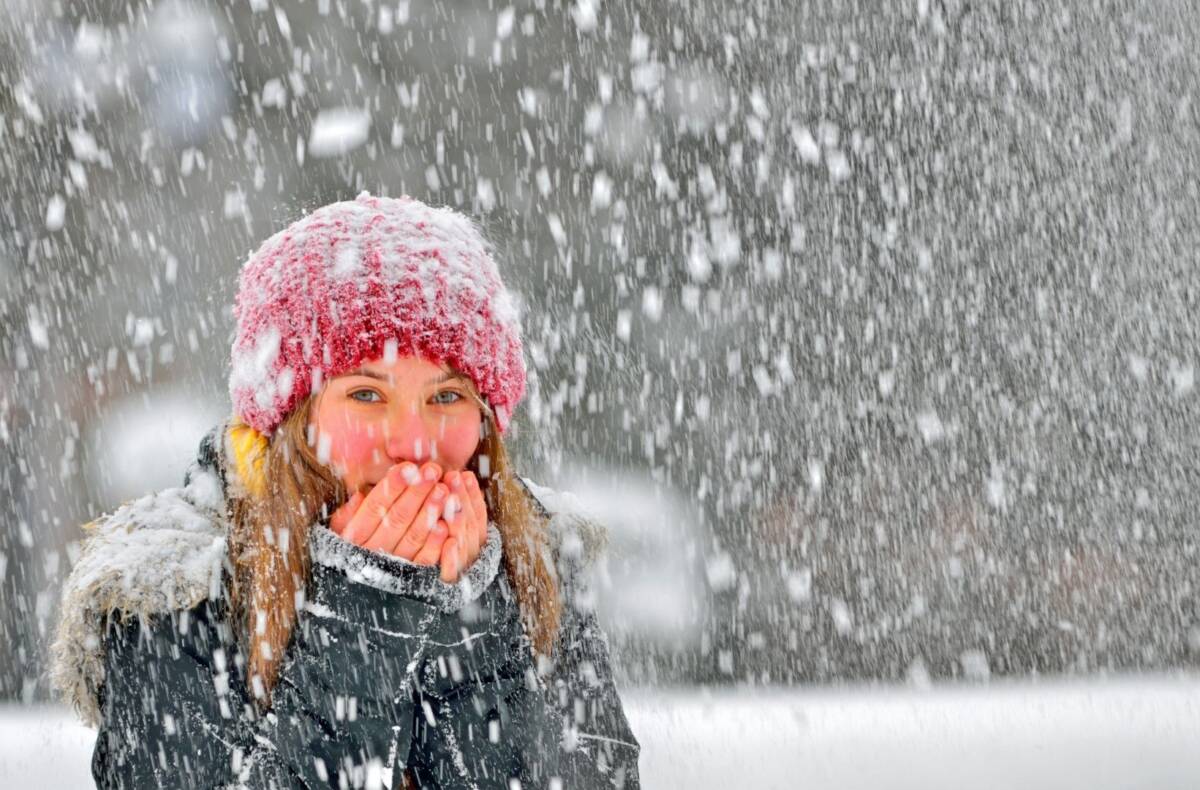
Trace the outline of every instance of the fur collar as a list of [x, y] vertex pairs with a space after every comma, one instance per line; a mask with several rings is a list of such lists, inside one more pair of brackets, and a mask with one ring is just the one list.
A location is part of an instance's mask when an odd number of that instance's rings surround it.
[[219, 479], [212, 469], [190, 474], [186, 486], [166, 489], [125, 504], [114, 512], [84, 526], [85, 536], [80, 555], [64, 586], [55, 641], [51, 646], [50, 681], [61, 697], [72, 704], [87, 726], [99, 725], [98, 693], [104, 679], [104, 655], [102, 637], [108, 615], [118, 614], [122, 620], [135, 616], [143, 618], [193, 607], [206, 599], [218, 599], [227, 557], [224, 506]]
[[489, 523], [487, 540], [479, 556], [457, 584], [445, 584], [433, 567], [416, 564], [402, 558], [368, 550], [347, 541], [325, 527], [318, 525], [309, 530], [310, 555], [314, 563], [338, 571], [354, 582], [389, 592], [409, 595], [432, 605], [445, 612], [458, 611], [478, 597], [495, 578], [501, 562], [501, 538], [497, 527]]
[[[50, 680], [60, 697], [71, 704], [87, 726], [99, 724], [98, 693], [104, 682], [103, 632], [109, 617], [144, 619], [194, 607], [204, 601], [219, 599], [229, 567], [225, 491], [239, 482], [229, 458], [227, 424], [221, 424], [206, 437], [182, 487], [169, 488], [126, 503], [112, 513], [87, 524], [80, 554], [64, 586], [55, 640], [51, 646]], [[316, 562], [344, 571], [357, 580], [395, 592], [442, 595], [437, 604], [450, 611], [475, 597], [496, 576], [501, 550], [498, 530], [490, 526], [488, 546], [460, 585], [433, 584], [447, 589], [430, 591], [427, 575], [396, 567], [398, 561], [349, 545], [319, 524], [310, 531], [310, 547]], [[608, 539], [605, 528], [585, 513], [576, 498], [521, 479], [550, 522], [550, 544], [559, 574], [576, 574], [598, 560]]]

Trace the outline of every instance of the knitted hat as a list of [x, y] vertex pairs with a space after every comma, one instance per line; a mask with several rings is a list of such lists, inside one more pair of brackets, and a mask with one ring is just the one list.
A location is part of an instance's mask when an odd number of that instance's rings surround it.
[[268, 437], [289, 412], [324, 381], [348, 371], [373, 358], [415, 355], [450, 367], [470, 377], [495, 414], [497, 428], [502, 434], [524, 392], [526, 378], [517, 307], [503, 284], [488, 245], [472, 221], [449, 208], [434, 208], [412, 198], [373, 197], [364, 191], [356, 200], [334, 203], [318, 209], [266, 240], [242, 267], [235, 305], [236, 334], [232, 351], [229, 389], [236, 416]]

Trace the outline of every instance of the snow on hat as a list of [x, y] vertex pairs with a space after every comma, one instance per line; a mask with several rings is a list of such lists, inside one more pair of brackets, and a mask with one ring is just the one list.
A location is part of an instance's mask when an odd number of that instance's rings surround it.
[[468, 375], [494, 412], [497, 428], [502, 434], [525, 390], [526, 377], [517, 307], [503, 283], [488, 245], [472, 221], [450, 208], [434, 208], [412, 198], [373, 197], [364, 191], [356, 200], [333, 203], [318, 209], [266, 240], [242, 267], [235, 305], [236, 335], [232, 351], [229, 389], [235, 412], [247, 424], [268, 437], [294, 407], [325, 381], [376, 357], [416, 355]]

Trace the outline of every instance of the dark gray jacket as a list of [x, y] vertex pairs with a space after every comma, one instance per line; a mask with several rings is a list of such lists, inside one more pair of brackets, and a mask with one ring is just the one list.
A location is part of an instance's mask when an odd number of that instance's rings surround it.
[[309, 530], [313, 578], [265, 717], [257, 714], [245, 682], [243, 653], [226, 605], [228, 580], [226, 490], [234, 482], [223, 425], [204, 440], [183, 486], [136, 499], [93, 524], [64, 590], [51, 679], [87, 723], [99, 727], [92, 768], [98, 787], [398, 787], [406, 767], [421, 787], [466, 788], [553, 787], [638, 787], [638, 748], [614, 686], [606, 641], [581, 587], [585, 569], [603, 543], [603, 529], [570, 507], [571, 498], [523, 481], [550, 518], [552, 543], [564, 604], [556, 662], [537, 672], [501, 560], [503, 548], [494, 524], [484, 551], [457, 585], [444, 584], [436, 567], [420, 566], [350, 544], [319, 524]]

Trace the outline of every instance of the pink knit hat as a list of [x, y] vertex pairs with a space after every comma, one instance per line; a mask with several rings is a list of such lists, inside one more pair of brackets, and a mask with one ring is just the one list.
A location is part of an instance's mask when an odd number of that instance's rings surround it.
[[418, 356], [468, 375], [493, 410], [498, 430], [503, 434], [524, 391], [526, 378], [517, 308], [503, 284], [488, 245], [472, 221], [449, 208], [434, 208], [412, 198], [373, 197], [364, 192], [354, 201], [337, 202], [318, 209], [265, 241], [243, 266], [235, 302], [236, 337], [233, 344], [229, 390], [236, 415], [268, 437], [291, 410], [324, 381], [386, 354]]

